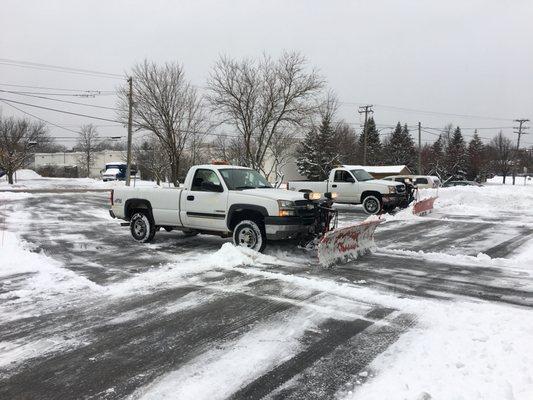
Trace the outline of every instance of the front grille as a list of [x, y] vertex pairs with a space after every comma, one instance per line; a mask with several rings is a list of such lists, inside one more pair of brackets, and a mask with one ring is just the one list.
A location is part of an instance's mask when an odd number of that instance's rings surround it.
[[397, 185], [396, 187], [397, 193], [401, 193], [405, 192], [406, 188], [405, 189], [405, 185], [401, 184], [403, 185]]
[[302, 224], [306, 225], [310, 225], [314, 223], [316, 214], [316, 205], [313, 201], [307, 200], [298, 200], [294, 202], [296, 207], [295, 206], [296, 215], [301, 218]]

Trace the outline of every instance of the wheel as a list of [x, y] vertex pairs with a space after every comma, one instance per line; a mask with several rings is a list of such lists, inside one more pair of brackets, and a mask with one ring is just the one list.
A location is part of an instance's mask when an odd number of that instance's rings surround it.
[[237, 224], [233, 232], [233, 242], [235, 246], [240, 246], [250, 248], [256, 251], [260, 252], [264, 251], [266, 244], [266, 234], [263, 227], [255, 221], [249, 220], [243, 220]]
[[374, 195], [367, 195], [363, 201], [363, 207], [366, 213], [369, 214], [377, 214], [381, 211], [382, 207], [382, 204], [380, 199]]
[[134, 239], [138, 242], [144, 243], [152, 241], [155, 235], [156, 231], [156, 227], [149, 217], [146, 212], [138, 211], [140, 212], [135, 212], [130, 221], [130, 230], [132, 235]]

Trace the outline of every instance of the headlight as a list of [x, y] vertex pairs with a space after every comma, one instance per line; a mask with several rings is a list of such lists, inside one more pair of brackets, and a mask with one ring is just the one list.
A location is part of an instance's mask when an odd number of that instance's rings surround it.
[[322, 197], [321, 194], [322, 193], [314, 192], [309, 192], [311, 193], [306, 193], [304, 194], [304, 198], [310, 200], [318, 200]]
[[396, 193], [396, 188], [393, 186], [389, 186], [389, 193], [391, 194]]
[[296, 215], [295, 212], [295, 204], [293, 201], [283, 200], [278, 200], [279, 214], [277, 214], [281, 217], [293, 216]]

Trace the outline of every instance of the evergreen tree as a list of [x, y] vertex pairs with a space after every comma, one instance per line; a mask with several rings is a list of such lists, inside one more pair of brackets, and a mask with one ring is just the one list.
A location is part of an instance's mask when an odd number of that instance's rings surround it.
[[[381, 164], [382, 160], [382, 145], [380, 140], [379, 133], [376, 128], [375, 120], [371, 117], [367, 120], [366, 133], [366, 141], [367, 145], [366, 158], [366, 165], [377, 165]], [[363, 162], [364, 147], [365, 135], [365, 131], [359, 136], [359, 159], [362, 164]]]
[[468, 179], [473, 180], [480, 180], [485, 171], [485, 147], [481, 140], [476, 132], [473, 137], [468, 146], [467, 153], [468, 163], [468, 169], [467, 173]]
[[340, 163], [335, 136], [335, 131], [332, 121], [332, 114], [327, 113], [322, 116], [321, 124], [307, 133], [305, 138], [298, 148], [298, 153], [296, 162], [299, 173], [312, 180], [323, 180], [327, 178], [330, 170]]
[[431, 151], [430, 153], [431, 157], [430, 164], [430, 172], [431, 172], [440, 176], [446, 175], [445, 168], [444, 149], [442, 135], [440, 135], [438, 139], [435, 141], [431, 147]]
[[335, 141], [339, 158], [340, 163], [343, 164], [353, 165], [358, 163], [358, 137], [354, 129], [344, 122], [340, 122], [336, 127], [335, 132]]
[[463, 175], [466, 173], [467, 165], [467, 151], [465, 142], [459, 127], [457, 127], [454, 132], [450, 140], [446, 149], [446, 170], [448, 176], [452, 176]]
[[417, 154], [414, 142], [409, 132], [407, 125], [401, 126], [400, 122], [398, 122], [395, 129], [390, 136], [390, 137], [384, 146], [383, 157], [383, 161], [388, 164], [397, 165], [407, 165], [412, 171], [416, 164]]

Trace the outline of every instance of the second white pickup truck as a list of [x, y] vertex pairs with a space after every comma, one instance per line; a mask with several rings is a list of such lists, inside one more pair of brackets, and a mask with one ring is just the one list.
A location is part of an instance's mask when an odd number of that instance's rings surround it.
[[118, 188], [111, 192], [110, 216], [128, 221], [133, 238], [140, 242], [148, 242], [152, 240], [157, 230], [163, 228], [168, 231], [175, 229], [183, 231], [188, 235], [204, 233], [227, 237], [232, 236], [235, 245], [248, 247], [258, 251], [264, 250], [267, 240], [298, 238], [312, 240], [330, 230], [335, 224], [336, 211], [330, 208], [332, 194], [325, 193], [326, 200], [319, 200], [322, 194], [294, 192], [273, 188], [263, 176], [256, 171], [249, 168], [226, 165], [197, 165], [189, 170], [183, 186], [179, 188]]
[[356, 204], [362, 204], [366, 213], [371, 214], [377, 214], [383, 211], [387, 212], [392, 210], [398, 206], [402, 207], [407, 206], [407, 201], [406, 188], [404, 184], [385, 180], [374, 179], [371, 175], [360, 166], [355, 166], [345, 165], [341, 167], [332, 169], [328, 179], [324, 181], [290, 181], [287, 185], [287, 189], [300, 192], [317, 192], [321, 193], [330, 192], [336, 192], [337, 196], [335, 202], [339, 203]]

